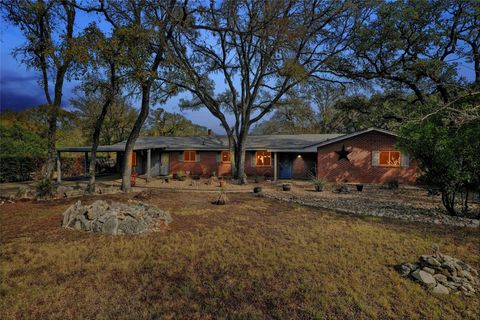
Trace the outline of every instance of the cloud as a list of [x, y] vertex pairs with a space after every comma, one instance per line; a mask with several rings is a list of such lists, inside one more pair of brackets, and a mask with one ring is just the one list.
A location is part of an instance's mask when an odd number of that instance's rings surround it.
[[11, 109], [9, 110], [21, 111], [33, 106], [37, 106], [45, 103], [45, 99], [44, 99], [41, 91], [36, 94], [32, 95], [31, 87], [28, 93], [18, 92], [4, 90], [3, 85], [0, 89], [0, 109], [2, 110]]

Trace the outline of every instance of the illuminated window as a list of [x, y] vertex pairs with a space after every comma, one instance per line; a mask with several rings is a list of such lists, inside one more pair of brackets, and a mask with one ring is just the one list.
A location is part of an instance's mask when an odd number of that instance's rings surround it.
[[136, 166], [137, 164], [137, 159], [136, 152], [132, 152], [132, 157], [131, 155], [132, 162], [132, 166]]
[[257, 151], [256, 154], [256, 165], [259, 166], [271, 166], [271, 153], [266, 151]]
[[378, 160], [379, 166], [381, 166], [400, 167], [400, 152], [398, 151], [380, 151]]
[[196, 151], [184, 151], [184, 161], [187, 162], [195, 162], [196, 160]]
[[231, 158], [230, 151], [222, 151], [221, 154], [221, 162], [228, 163], [232, 162], [231, 161]]

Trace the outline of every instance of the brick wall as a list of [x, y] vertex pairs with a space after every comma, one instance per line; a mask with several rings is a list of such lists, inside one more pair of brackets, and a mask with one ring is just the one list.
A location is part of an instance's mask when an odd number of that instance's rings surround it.
[[[372, 151], [379, 150], [395, 150], [396, 137], [377, 132], [370, 132], [355, 137], [322, 147], [318, 148], [317, 159], [317, 176], [331, 182], [370, 183], [385, 183], [392, 179], [396, 179], [401, 183], [413, 184], [416, 179], [417, 167], [414, 161], [410, 161], [409, 167], [384, 167], [372, 166]], [[348, 155], [349, 161], [343, 159], [338, 161], [338, 155], [335, 151], [340, 151], [344, 144], [347, 150], [353, 151]]]
[[182, 171], [186, 172], [189, 171], [191, 175], [199, 175], [207, 177], [211, 176], [213, 172], [218, 173], [218, 169], [217, 156], [218, 152], [214, 151], [201, 151], [197, 153], [197, 160], [199, 154], [200, 158], [198, 162], [183, 162], [183, 152], [170, 152], [170, 174], [173, 174]]
[[300, 158], [296, 153], [293, 158], [292, 169], [292, 178], [297, 179], [301, 179], [310, 178], [310, 174], [314, 174], [314, 170], [316, 163], [316, 154], [300, 154]]

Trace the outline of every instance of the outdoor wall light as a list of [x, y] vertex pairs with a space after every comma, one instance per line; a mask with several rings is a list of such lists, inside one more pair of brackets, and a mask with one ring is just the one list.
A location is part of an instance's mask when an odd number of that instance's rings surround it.
[[297, 155], [297, 158], [301, 158], [302, 157], [299, 153], [299, 155]]

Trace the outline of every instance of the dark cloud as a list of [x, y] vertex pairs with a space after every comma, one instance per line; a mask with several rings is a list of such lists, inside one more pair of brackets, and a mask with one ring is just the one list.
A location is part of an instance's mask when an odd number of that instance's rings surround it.
[[5, 91], [2, 86], [0, 90], [0, 110], [4, 110], [8, 109], [18, 111], [24, 110], [30, 107], [39, 105], [45, 103], [45, 100], [42, 95], [41, 91], [36, 94], [32, 94], [32, 88], [26, 88], [26, 91], [29, 93], [16, 91], [17, 92], [9, 91]]
[[7, 85], [14, 82], [22, 82], [27, 81], [36, 82], [39, 80], [39, 76], [37, 74], [31, 73], [25, 73], [19, 74], [14, 71], [3, 71], [2, 69], [2, 72], [0, 80], [0, 85]]

